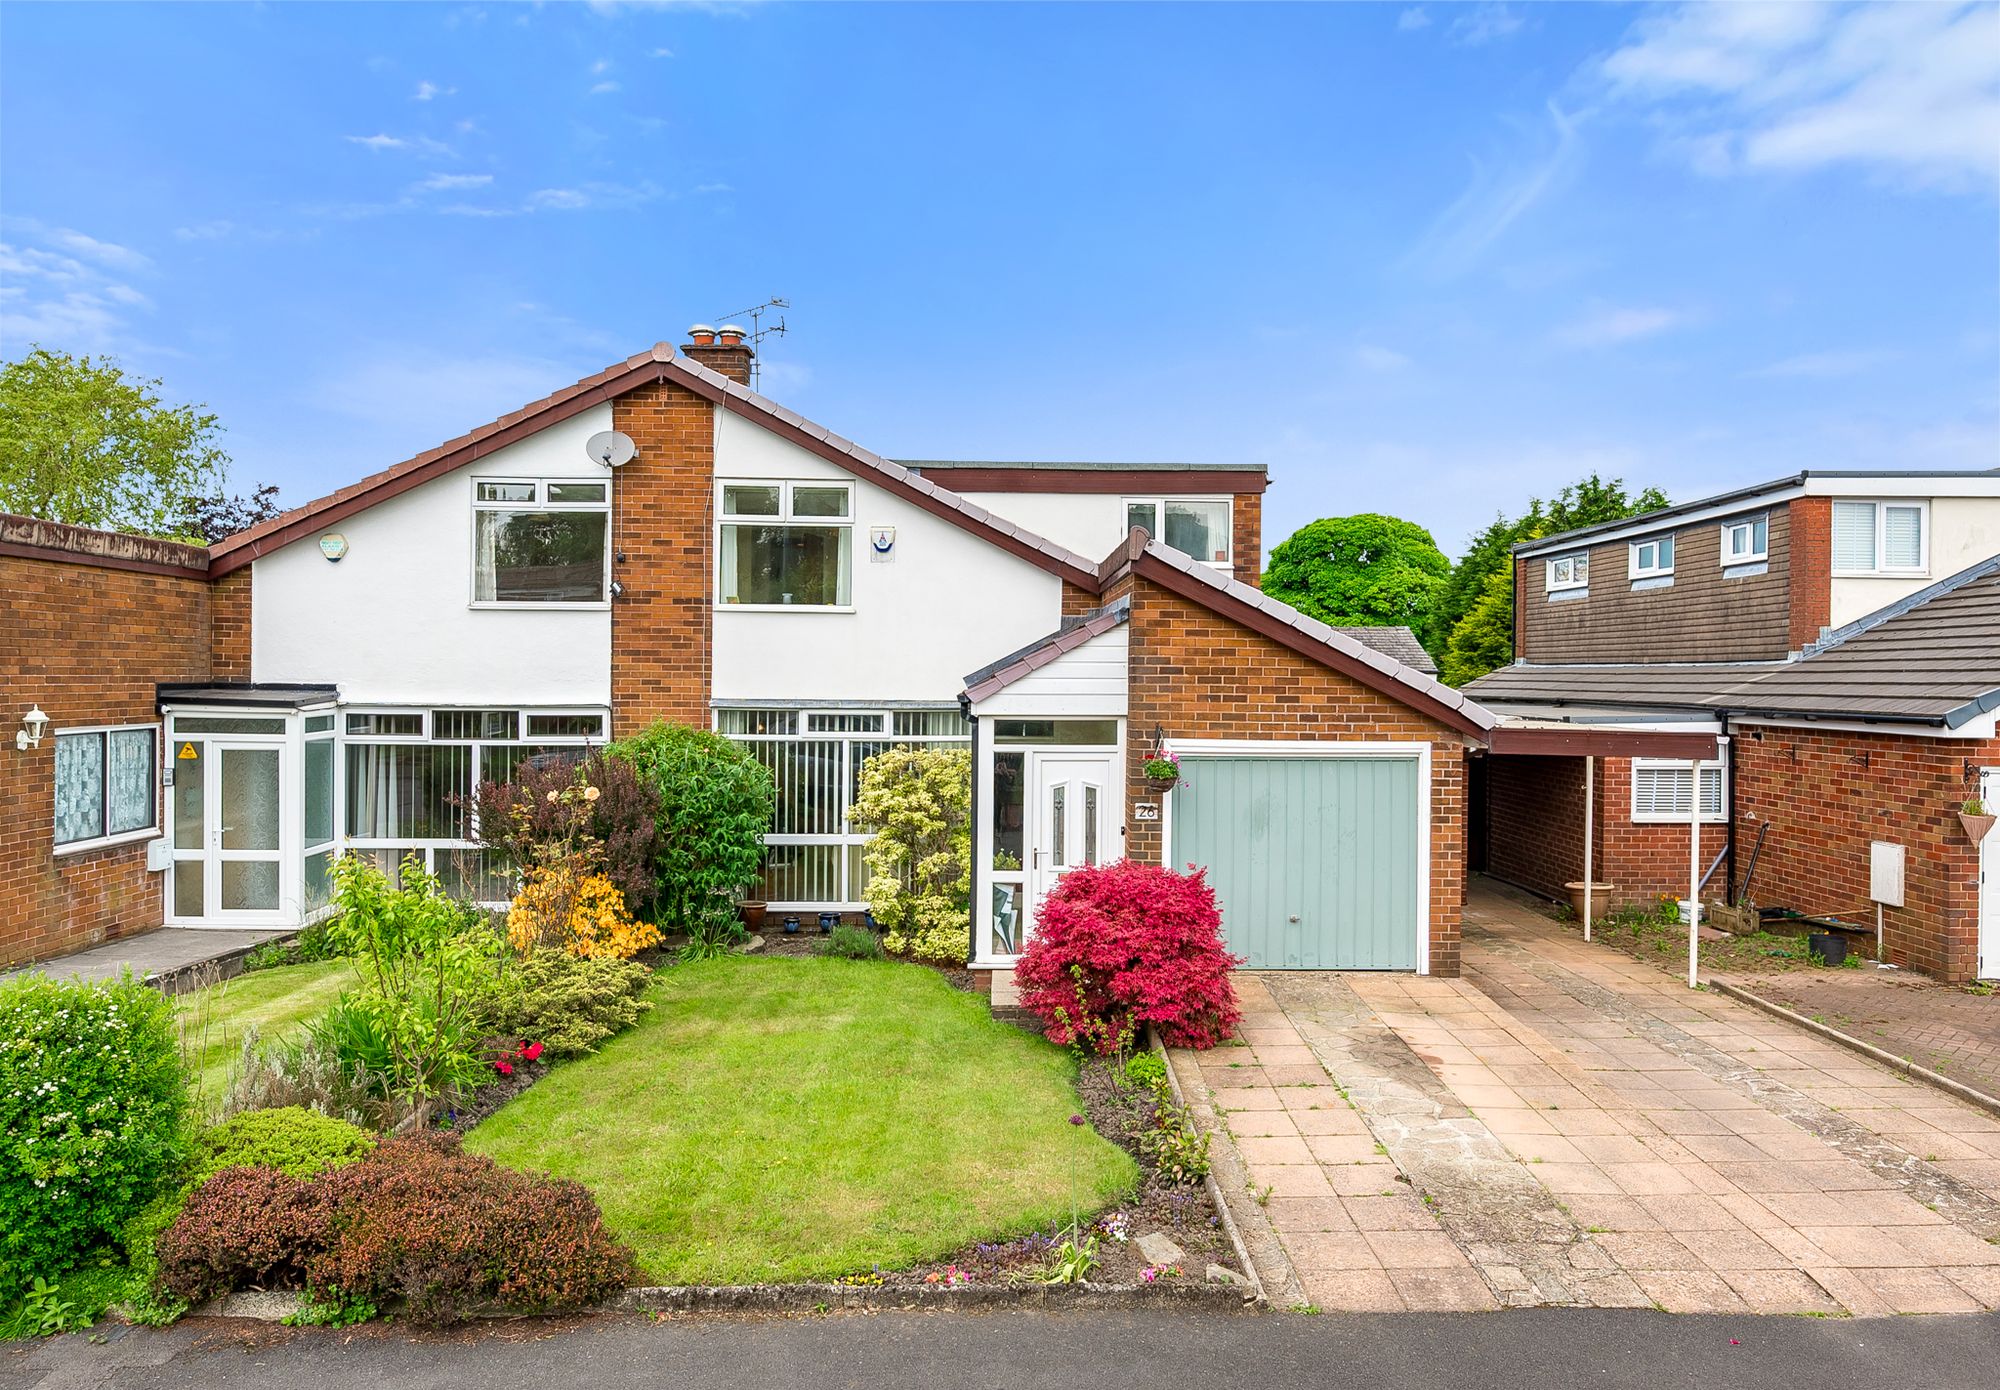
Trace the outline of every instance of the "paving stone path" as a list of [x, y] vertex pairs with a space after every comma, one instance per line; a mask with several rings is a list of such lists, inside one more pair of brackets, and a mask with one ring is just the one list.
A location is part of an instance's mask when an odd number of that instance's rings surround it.
[[2000, 1120], [1712, 991], [1693, 991], [1649, 965], [1579, 938], [1499, 893], [1476, 889], [1466, 915], [1466, 978], [1265, 973], [1241, 979], [1245, 1021], [1240, 1045], [1176, 1058], [1182, 1077], [1196, 1076], [1242, 1157], [1242, 1192], [1229, 1193], [1240, 1221], [1284, 1249], [1305, 1299], [1326, 1309], [1484, 1309], [1532, 1303], [1659, 1306], [1670, 1311], [1833, 1313], [1968, 1312], [2000, 1306]]

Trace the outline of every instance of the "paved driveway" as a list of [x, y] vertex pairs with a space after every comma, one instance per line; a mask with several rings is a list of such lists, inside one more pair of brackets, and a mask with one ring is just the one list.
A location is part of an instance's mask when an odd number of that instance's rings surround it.
[[2000, 1309], [2000, 1120], [1735, 1001], [1682, 985], [1656, 968], [1581, 939], [1493, 891], [1475, 891], [1466, 916], [1464, 978], [1268, 972], [1240, 979], [1246, 1021], [1240, 1046], [1175, 1056], [1179, 1077], [1235, 1140], [1221, 1175], [1278, 1297], [1333, 1309], [1486, 1309], [1514, 1305], [1657, 1306], [1673, 1311], [1889, 1314]]

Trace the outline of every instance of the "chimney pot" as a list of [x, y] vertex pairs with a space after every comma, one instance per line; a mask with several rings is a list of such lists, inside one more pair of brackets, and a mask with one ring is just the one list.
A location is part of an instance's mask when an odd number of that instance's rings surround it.
[[716, 330], [720, 345], [727, 347], [737, 347], [742, 346], [747, 331], [739, 325], [733, 324], [727, 324]]
[[694, 346], [706, 347], [716, 345], [717, 330], [708, 324], [694, 324], [688, 331], [691, 341]]

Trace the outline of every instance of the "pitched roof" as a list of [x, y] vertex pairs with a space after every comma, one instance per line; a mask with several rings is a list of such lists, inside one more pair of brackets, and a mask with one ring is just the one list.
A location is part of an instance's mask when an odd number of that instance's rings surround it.
[[1426, 675], [1434, 677], [1439, 673], [1435, 663], [1408, 626], [1371, 626], [1335, 625], [1332, 630], [1350, 637]]
[[966, 676], [964, 698], [974, 704], [982, 702], [1036, 670], [1042, 668], [1129, 620], [1130, 610], [1129, 600], [1122, 599], [1110, 605], [1066, 620], [1058, 630]]
[[2000, 707], [2000, 554], [1829, 634], [1796, 661], [1754, 665], [1566, 666], [1517, 665], [1494, 672], [1467, 687], [1480, 700], [1532, 704], [1582, 704], [1618, 708], [1678, 708], [1778, 717], [1831, 718], [1920, 723], [1955, 728]]
[[751, 420], [796, 444], [1042, 568], [1078, 583], [1089, 584], [1095, 572], [1089, 561], [808, 420], [674, 350], [670, 343], [659, 344], [437, 447], [209, 547], [211, 575], [222, 575], [413, 487], [450, 472], [577, 413], [655, 381], [672, 381], [735, 414]]

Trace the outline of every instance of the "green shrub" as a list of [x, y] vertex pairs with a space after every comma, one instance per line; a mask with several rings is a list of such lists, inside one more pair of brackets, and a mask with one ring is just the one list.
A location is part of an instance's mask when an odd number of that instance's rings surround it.
[[1136, 1052], [1128, 1059], [1124, 1068], [1124, 1079], [1129, 1084], [1151, 1088], [1165, 1087], [1167, 1077], [1166, 1064], [1157, 1054], [1150, 1052]]
[[386, 1098], [386, 1083], [364, 1069], [346, 1066], [332, 1046], [308, 1034], [262, 1046], [254, 1025], [246, 1029], [237, 1067], [222, 1109], [225, 1115], [298, 1106], [370, 1130], [384, 1130], [394, 1122], [397, 1106]]
[[863, 926], [845, 924], [836, 928], [819, 947], [819, 953], [827, 956], [857, 960], [880, 959], [885, 955], [883, 944], [877, 933]]
[[195, 1143], [188, 1180], [195, 1184], [231, 1166], [271, 1167], [295, 1177], [308, 1178], [323, 1170], [359, 1160], [375, 1147], [376, 1138], [354, 1125], [297, 1106], [279, 1109], [243, 1112], [204, 1132]]
[[870, 910], [885, 930], [885, 945], [894, 953], [941, 964], [963, 964], [967, 960], [971, 856], [971, 753], [966, 749], [913, 747], [892, 749], [869, 758], [862, 768], [857, 799], [849, 814], [854, 825], [874, 832], [863, 854], [871, 875], [868, 887]]
[[628, 761], [658, 794], [658, 835], [654, 846], [655, 902], [660, 921], [671, 931], [704, 921], [715, 903], [745, 891], [756, 879], [763, 862], [765, 834], [771, 827], [776, 793], [771, 774], [749, 750], [713, 732], [657, 721], [647, 731], [610, 745], [610, 755]]
[[293, 940], [271, 942], [253, 949], [244, 959], [245, 972], [335, 959], [345, 954], [335, 937], [329, 919], [322, 919], [304, 927]]
[[509, 965], [476, 998], [476, 1008], [483, 1028], [491, 1035], [541, 1042], [550, 1054], [572, 1057], [592, 1051], [597, 1043], [634, 1025], [651, 1004], [640, 997], [653, 972], [638, 961], [577, 957], [559, 949], [541, 948]]
[[14, 1297], [38, 1274], [53, 1275], [79, 1262], [92, 1248], [117, 1239], [123, 1226], [175, 1172], [185, 1155], [191, 1120], [190, 1098], [178, 1051], [169, 1000], [131, 977], [96, 983], [57, 981], [31, 972], [0, 985], [0, 1301]]

